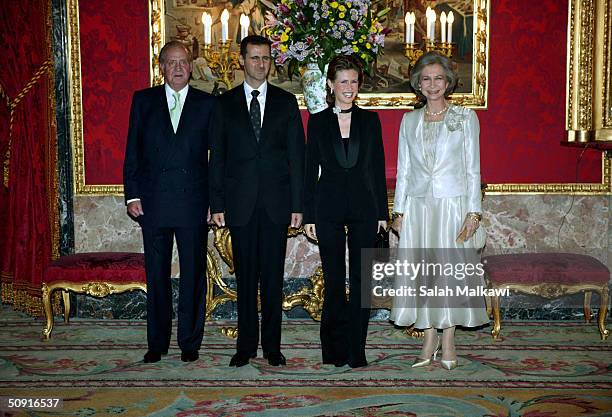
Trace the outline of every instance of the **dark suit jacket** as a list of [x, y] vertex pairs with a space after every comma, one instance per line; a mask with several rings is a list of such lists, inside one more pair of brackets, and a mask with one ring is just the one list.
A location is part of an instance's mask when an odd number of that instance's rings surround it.
[[[380, 120], [377, 113], [355, 107], [352, 113], [348, 156], [341, 141], [341, 134], [337, 117], [330, 108], [311, 116], [308, 123], [308, 141], [306, 154], [305, 195], [304, 223], [316, 223], [317, 220], [337, 222], [370, 220], [388, 220], [388, 207], [386, 186], [384, 153]], [[318, 178], [320, 166], [322, 172]]]
[[208, 151], [209, 119], [216, 102], [216, 97], [190, 86], [184, 104], [179, 125], [175, 134], [172, 128], [164, 86], [163, 85], [134, 92], [132, 103], [124, 166], [125, 201], [140, 197], [145, 215], [138, 218], [140, 223], [161, 226], [192, 226], [205, 223], [208, 207]]
[[211, 135], [212, 143], [210, 165], [210, 195], [211, 213], [224, 213], [227, 226], [241, 226], [247, 224], [257, 204], [265, 208], [272, 221], [278, 224], [290, 223], [291, 213], [303, 213], [304, 132], [298, 107], [294, 95], [268, 83], [261, 137], [258, 143], [251, 124], [243, 84], [221, 95], [213, 121]]

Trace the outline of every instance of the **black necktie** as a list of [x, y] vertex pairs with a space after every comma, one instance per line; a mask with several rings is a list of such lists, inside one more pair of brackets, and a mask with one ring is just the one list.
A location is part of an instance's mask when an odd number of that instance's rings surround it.
[[253, 90], [251, 93], [252, 97], [250, 105], [250, 117], [254, 132], [258, 142], [260, 140], [261, 130], [261, 114], [260, 105], [258, 101], [257, 96], [261, 93], [257, 90]]

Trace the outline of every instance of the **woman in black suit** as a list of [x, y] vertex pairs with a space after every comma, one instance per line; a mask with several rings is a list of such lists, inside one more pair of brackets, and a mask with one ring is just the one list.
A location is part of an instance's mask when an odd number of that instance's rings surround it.
[[[353, 368], [366, 366], [365, 347], [370, 310], [361, 306], [361, 248], [374, 248], [378, 228], [387, 228], [388, 208], [381, 126], [377, 113], [358, 108], [354, 103], [363, 80], [363, 73], [360, 63], [351, 56], [338, 56], [330, 62], [327, 74], [328, 100], [329, 108], [310, 117], [308, 124], [308, 141], [306, 153], [304, 222], [307, 236], [318, 241], [324, 276], [325, 290], [320, 332], [323, 363], [343, 366], [347, 364]], [[345, 282], [346, 271], [345, 250], [347, 239], [349, 252], [349, 278], [350, 294], [347, 301]]]

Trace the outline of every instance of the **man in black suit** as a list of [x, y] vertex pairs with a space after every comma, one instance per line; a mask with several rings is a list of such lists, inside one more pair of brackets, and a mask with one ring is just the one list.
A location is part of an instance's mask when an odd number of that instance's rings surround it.
[[147, 283], [147, 330], [148, 350], [144, 357], [144, 363], [157, 362], [168, 350], [171, 335], [173, 303], [170, 278], [173, 238], [177, 241], [180, 269], [177, 337], [183, 362], [197, 361], [203, 336], [206, 286], [204, 254], [207, 239], [208, 179], [208, 124], [216, 100], [213, 96], [189, 86], [192, 63], [189, 50], [179, 42], [173, 41], [165, 45], [160, 52], [160, 64], [166, 84], [138, 91], [133, 95], [124, 166], [124, 187], [128, 214], [142, 225]]
[[304, 133], [296, 98], [291, 94], [266, 82], [272, 61], [270, 40], [254, 35], [243, 38], [240, 48], [240, 62], [244, 69], [245, 82], [220, 97], [211, 132], [212, 144], [210, 166], [211, 213], [213, 221], [219, 226], [229, 225], [237, 283], [238, 327], [237, 352], [231, 359], [230, 366], [244, 366], [258, 353], [259, 325], [257, 306], [257, 291], [260, 286], [262, 322], [261, 334], [263, 354], [271, 366], [285, 365], [286, 361], [280, 350], [283, 277], [288, 225], [299, 227], [302, 220], [304, 149]]

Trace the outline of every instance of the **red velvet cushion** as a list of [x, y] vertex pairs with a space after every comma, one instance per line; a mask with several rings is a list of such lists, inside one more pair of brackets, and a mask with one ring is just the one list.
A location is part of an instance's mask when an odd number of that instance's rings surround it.
[[610, 280], [610, 270], [602, 263], [591, 256], [569, 253], [530, 253], [526, 254], [517, 254], [495, 255], [483, 258], [483, 262], [490, 281], [495, 284], [514, 283], [520, 284], [553, 283], [573, 284], [586, 283], [605, 285]]
[[140, 253], [122, 252], [101, 252], [97, 253], [81, 253], [73, 255], [62, 256], [47, 267], [44, 273], [43, 282], [50, 283], [57, 281], [82, 282], [89, 282], [94, 281], [119, 283], [126, 282], [146, 282], [144, 264], [144, 254]]

